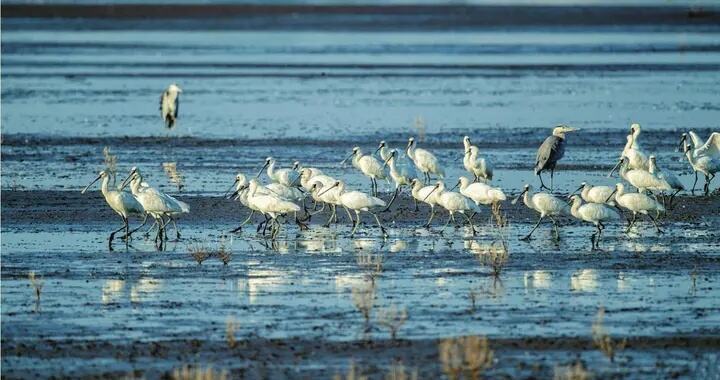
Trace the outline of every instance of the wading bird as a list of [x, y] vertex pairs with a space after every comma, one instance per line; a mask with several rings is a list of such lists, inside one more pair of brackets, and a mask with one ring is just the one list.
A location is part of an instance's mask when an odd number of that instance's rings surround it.
[[381, 157], [382, 161], [387, 161], [390, 155], [390, 152], [385, 141], [383, 141], [385, 140], [381, 141], [378, 147], [375, 152], [375, 153], [379, 153], [380, 157]]
[[404, 186], [410, 186], [412, 181], [416, 176], [414, 165], [407, 165], [406, 159], [398, 162], [398, 151], [393, 149], [393, 150], [389, 152], [388, 156], [385, 161], [384, 166], [388, 166], [390, 170], [390, 176], [395, 184], [395, 190], [391, 199], [384, 211], [390, 210], [389, 209]]
[[693, 186], [693, 194], [697, 180], [697, 172], [701, 172], [705, 177], [704, 193], [707, 197], [709, 190], [710, 183], [720, 169], [720, 156], [712, 154], [712, 151], [708, 152], [710, 154], [693, 155], [693, 151], [688, 144], [684, 144], [684, 152], [688, 161], [695, 172], [695, 180]]
[[665, 211], [665, 208], [656, 200], [645, 194], [639, 193], [626, 193], [623, 183], [616, 183], [616, 189], [613, 193], [615, 196], [615, 200], [618, 205], [632, 212], [633, 216], [627, 228], [626, 233], [629, 231], [636, 221], [637, 215], [639, 213], [647, 216], [654, 224], [658, 233], [662, 233], [655, 218], [649, 213], [651, 212], [660, 213]]
[[[186, 203], [179, 201], [173, 197], [166, 194], [155, 188], [148, 185], [143, 187], [143, 178], [141, 172], [137, 167], [133, 167], [130, 172], [121, 185], [121, 190], [130, 185], [132, 193], [140, 203], [148, 214], [154, 219], [158, 226], [158, 231], [155, 240], [162, 248], [163, 242], [166, 238], [165, 229], [167, 223], [164, 218], [166, 217], [175, 224], [174, 216], [179, 214], [186, 213], [190, 211], [189, 207]], [[180, 235], [176, 225], [175, 226], [178, 239]]]
[[439, 178], [444, 178], [444, 172], [437, 158], [430, 152], [424, 149], [414, 147], [416, 144], [414, 138], [410, 136], [406, 149], [406, 154], [413, 162], [418, 170], [423, 173], [426, 181], [430, 182], [431, 179], [430, 174], [434, 174]]
[[336, 181], [336, 183], [329, 188], [323, 191], [323, 193], [330, 191], [337, 188], [340, 202], [344, 208], [355, 211], [356, 219], [351, 219], [353, 222], [353, 228], [351, 232], [351, 237], [353, 237], [360, 223], [360, 212], [363, 211], [372, 215], [375, 219], [381, 231], [384, 238], [388, 237], [385, 227], [382, 225], [377, 216], [372, 210], [385, 207], [386, 203], [380, 199], [358, 191], [345, 191], [345, 184], [341, 181]]
[[182, 91], [176, 84], [172, 84], [160, 95], [160, 106], [161, 116], [164, 121], [167, 128], [171, 130], [174, 126], [178, 116], [179, 106], [179, 95]]
[[477, 206], [481, 205], [492, 206], [494, 212], [499, 211], [500, 203], [506, 200], [506, 196], [500, 188], [493, 187], [487, 184], [478, 182], [471, 183], [467, 177], [461, 176], [456, 186], [460, 188], [460, 193], [474, 202]]
[[[658, 190], [665, 191], [669, 191], [673, 193], [671, 193], [669, 202], [667, 206], [669, 209], [672, 205], [674, 197], [681, 191], [684, 190], [684, 187], [677, 177], [671, 173], [662, 171], [661, 169], [657, 167], [656, 158], [653, 154], [649, 158], [649, 162], [648, 171], [656, 177], [661, 183], [661, 188]], [[663, 196], [663, 204], [664, 202], [664, 194]]]
[[371, 182], [372, 195], [377, 197], [378, 191], [377, 179], [385, 179], [386, 177], [383, 166], [376, 158], [371, 155], [364, 155], [358, 146], [353, 148], [351, 155], [341, 162], [341, 165], [349, 159], [352, 159], [352, 165], [363, 173], [366, 177], [370, 178]]
[[485, 158], [479, 156], [479, 147], [472, 145], [469, 137], [465, 136], [463, 140], [464, 148], [464, 152], [463, 164], [466, 170], [472, 174], [473, 174], [475, 182], [482, 180], [486, 182], [492, 181], [493, 173], [492, 164]]
[[266, 167], [267, 169], [267, 175], [269, 179], [273, 182], [282, 184], [289, 187], [293, 186], [297, 179], [298, 175], [294, 170], [290, 169], [276, 169], [276, 160], [272, 157], [267, 157], [263, 166], [257, 174], [256, 178], [259, 178]]
[[637, 123], [633, 123], [630, 128], [630, 132], [626, 138], [626, 144], [619, 158], [627, 157], [629, 162], [628, 164], [630, 169], [639, 169], [648, 170], [648, 156], [641, 147], [638, 141], [638, 138], [641, 132], [641, 126]]
[[[536, 162], [534, 170], [536, 175], [540, 178], [541, 185], [541, 189], [545, 189], [552, 190], [553, 184], [554, 171], [557, 163], [564, 156], [566, 141], [565, 134], [569, 132], [576, 131], [577, 129], [563, 125], [559, 125], [553, 129], [552, 135], [546, 138], [538, 150], [536, 158]], [[541, 173], [546, 170], [550, 170], [551, 184], [550, 188], [546, 187], [542, 179]]]
[[281, 198], [274, 194], [263, 194], [259, 191], [260, 185], [256, 179], [249, 180], [247, 200], [250, 206], [264, 215], [268, 217], [271, 229], [271, 239], [275, 239], [280, 230], [281, 226], [277, 220], [278, 216], [290, 213], [297, 213], [302, 209], [297, 204]]
[[522, 196], [524, 204], [528, 207], [540, 213], [540, 218], [529, 234], [519, 240], [529, 240], [532, 234], [538, 227], [545, 217], [550, 217], [554, 228], [555, 238], [559, 240], [559, 232], [557, 222], [554, 217], [568, 215], [570, 210], [568, 204], [560, 199], [548, 193], [533, 193], [533, 189], [530, 185], [526, 184], [523, 191], [512, 202], [514, 205]]
[[447, 221], [441, 230], [441, 235], [451, 220], [457, 229], [458, 226], [454, 216], [455, 213], [460, 213], [464, 217], [471, 227], [473, 235], [475, 235], [476, 231], [472, 222], [471, 218], [466, 215], [466, 212], [472, 211], [473, 215], [479, 210], [477, 206], [464, 196], [459, 193], [451, 191], [446, 191], [443, 182], [438, 182], [430, 193], [425, 197], [427, 198], [432, 196], [434, 192], [438, 193], [435, 196], [437, 200], [437, 204], [449, 212], [449, 216]]
[[[422, 226], [428, 229], [434, 217], [435, 210], [434, 209], [437, 202], [437, 193], [433, 194], [433, 193], [437, 186], [433, 185], [423, 186], [423, 184], [420, 180], [416, 178], [411, 181], [412, 190], [411, 193], [416, 202], [416, 211], [418, 211], [417, 205], [418, 201], [429, 205], [431, 209], [430, 216], [426, 224]], [[442, 183], [440, 180], [438, 183]]]
[[584, 205], [580, 195], [575, 194], [570, 196], [572, 203], [570, 211], [572, 216], [579, 220], [594, 224], [597, 230], [591, 237], [592, 250], [599, 249], [599, 244], [602, 233], [605, 228], [603, 223], [621, 218], [618, 212], [602, 203], [585, 203]]
[[101, 191], [108, 205], [122, 218], [123, 226], [111, 233], [109, 237], [108, 244], [110, 250], [112, 250], [112, 241], [116, 233], [125, 230], [125, 236], [122, 238], [128, 241], [132, 233], [129, 229], [129, 224], [128, 220], [129, 216], [134, 215], [140, 216], [145, 214], [145, 210], [138, 200], [132, 194], [128, 192], [109, 188], [110, 175], [108, 171], [104, 170], [99, 173], [97, 178], [84, 188], [81, 192], [83, 194], [95, 183], [102, 178]]

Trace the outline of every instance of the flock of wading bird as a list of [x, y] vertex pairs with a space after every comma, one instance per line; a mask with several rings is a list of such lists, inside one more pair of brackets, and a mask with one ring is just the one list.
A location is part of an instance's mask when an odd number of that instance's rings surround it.
[[[332, 177], [313, 167], [302, 167], [297, 160], [291, 168], [279, 169], [273, 157], [268, 157], [257, 175], [250, 179], [240, 172], [225, 195], [237, 200], [251, 212], [234, 232], [239, 232], [257, 212], [266, 218], [257, 226], [257, 232], [274, 240], [280, 231], [282, 218], [292, 214], [300, 229], [306, 229], [311, 216], [329, 208], [329, 216], [324, 227], [338, 221], [337, 207], [343, 207], [353, 224], [351, 238], [357, 232], [362, 212], [372, 215], [384, 239], [389, 236], [377, 213], [388, 210], [405, 187], [409, 188], [417, 211], [419, 202], [430, 207], [430, 216], [424, 227], [429, 229], [438, 206], [448, 212], [448, 218], [440, 233], [452, 222], [457, 227], [466, 223], [475, 235], [474, 216], [484, 205], [498, 211], [506, 196], [502, 189], [489, 185], [494, 176], [491, 163], [466, 136], [463, 140], [463, 165], [473, 178], [461, 176], [453, 188], [447, 189], [443, 181], [445, 171], [433, 152], [417, 147], [414, 138], [410, 138], [402, 154], [381, 141], [374, 154], [364, 154], [358, 146], [341, 164], [349, 160], [371, 183], [371, 194], [349, 189], [343, 181]], [[654, 155], [648, 155], [639, 142], [641, 126], [633, 123], [619, 160], [608, 176], [619, 170], [620, 177], [638, 191], [630, 191], [621, 181], [614, 186], [594, 186], [584, 182], [569, 197], [570, 203], [551, 193], [555, 166], [565, 153], [566, 134], [577, 130], [564, 125], [556, 126], [538, 149], [534, 171], [539, 178], [541, 191], [546, 188], [549, 192], [536, 192], [528, 183], [511, 203], [515, 204], [521, 198], [527, 207], [538, 212], [540, 217], [532, 229], [522, 240], [528, 240], [544, 219], [549, 218], [553, 224], [554, 238], [559, 239], [557, 217], [566, 215], [594, 225], [596, 229], [591, 237], [592, 249], [597, 249], [606, 224], [625, 216], [623, 209], [630, 213], [626, 233], [636, 222], [638, 214], [646, 216], [653, 224], [658, 233], [662, 233], [657, 219], [672, 205], [673, 197], [685, 188], [673, 174], [659, 169]], [[128, 241], [132, 234], [144, 226], [151, 216], [155, 221], [146, 236], [156, 227], [155, 241], [160, 247], [167, 238], [166, 228], [171, 222], [179, 239], [180, 235], [174, 218], [191, 210], [187, 204], [147, 184], [138, 168], [134, 166], [118, 188], [110, 172], [104, 170], [83, 191], [102, 178], [101, 190], [109, 206], [122, 217], [123, 225], [111, 233], [108, 243], [111, 249], [114, 235], [124, 230], [123, 240]], [[699, 172], [705, 176], [704, 194], [708, 195], [710, 182], [720, 169], [720, 133], [715, 132], [704, 142], [693, 131], [681, 135], [680, 148], [695, 173], [694, 192]], [[377, 181], [389, 178], [396, 186], [389, 203], [379, 197]], [[130, 231], [128, 219], [132, 214], [145, 218], [140, 226]], [[550, 171], [550, 187], [546, 187], [542, 177], [544, 171]], [[264, 171], [271, 183], [264, 185], [259, 181]], [[305, 203], [309, 197], [315, 202], [309, 210]], [[441, 179], [432, 184], [432, 176]]]

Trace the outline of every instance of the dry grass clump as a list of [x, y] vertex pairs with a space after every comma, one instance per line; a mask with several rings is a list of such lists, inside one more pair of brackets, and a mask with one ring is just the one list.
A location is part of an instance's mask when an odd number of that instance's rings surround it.
[[490, 267], [494, 277], [499, 277], [503, 270], [509, 258], [508, 245], [507, 240], [500, 239], [496, 239], [489, 245], [482, 247], [483, 249], [475, 254], [477, 258], [481, 263]]
[[376, 316], [378, 324], [386, 328], [390, 331], [391, 339], [395, 340], [399, 329], [400, 329], [407, 319], [407, 312], [406, 308], [399, 309], [394, 303], [390, 307], [379, 309]]
[[439, 356], [446, 376], [450, 379], [480, 379], [483, 372], [492, 366], [493, 362], [494, 353], [489, 347], [489, 343], [486, 337], [472, 336], [443, 339], [439, 344]]
[[208, 247], [203, 244], [199, 243], [188, 245], [187, 248], [190, 254], [195, 260], [200, 266], [206, 259], [210, 257], [212, 253]]
[[218, 257], [223, 263], [223, 265], [227, 266], [232, 259], [232, 251], [225, 244], [224, 240], [222, 241], [221, 241], [219, 245], [216, 253]]
[[403, 363], [399, 361], [391, 363], [389, 372], [384, 375], [385, 380], [418, 380], [418, 372], [416, 368], [414, 369], [407, 370]]
[[627, 339], [623, 339], [622, 341], [614, 341], [607, 333], [603, 325], [605, 311], [604, 307], [601, 306], [598, 310], [595, 321], [593, 322], [591, 330], [593, 341], [600, 351], [613, 362], [616, 354], [624, 349], [627, 343]]
[[367, 376], [362, 374], [360, 370], [356, 366], [354, 362], [351, 362], [350, 366], [346, 374], [344, 375], [337, 373], [333, 376], [333, 380], [368, 380]]
[[177, 187], [178, 191], [182, 191], [184, 184], [184, 179], [181, 173], [177, 169], [177, 162], [166, 162], [161, 164], [166, 175], [171, 183]]
[[418, 142], [424, 142], [426, 137], [426, 124], [424, 118], [421, 116], [417, 116], [414, 121], [414, 128], [416, 132], [417, 136]]
[[213, 370], [211, 366], [204, 369], [201, 367], [194, 367], [187, 365], [185, 365], [180, 368], [174, 369], [170, 377], [174, 380], [227, 380], [228, 374], [226, 370], [218, 371]]
[[553, 380], [589, 380], [592, 378], [592, 374], [585, 368], [582, 362], [578, 361], [573, 364], [568, 366], [556, 366], [554, 369], [554, 373]]
[[508, 222], [506, 214], [501, 213], [501, 202], [494, 202], [491, 207], [492, 217], [494, 220], [496, 226], [499, 227], [503, 227], [507, 226]]
[[229, 348], [232, 349], [236, 348], [238, 345], [235, 335], [235, 333], [238, 327], [238, 324], [233, 317], [229, 317], [226, 322], [226, 340]]
[[109, 147], [105, 146], [103, 149], [104, 164], [107, 172], [108, 171], [114, 178], [117, 172], [117, 156], [112, 154]]
[[370, 323], [371, 313], [374, 305], [375, 297], [375, 284], [372, 282], [363, 286], [354, 286], [352, 289], [352, 302], [364, 318], [365, 328], [366, 332], [370, 330]]

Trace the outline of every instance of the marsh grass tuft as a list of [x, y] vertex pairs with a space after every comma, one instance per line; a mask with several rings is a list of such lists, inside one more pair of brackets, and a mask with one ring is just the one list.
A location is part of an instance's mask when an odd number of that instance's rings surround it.
[[389, 371], [384, 375], [385, 380], [418, 380], [418, 370], [415, 368], [409, 370], [405, 367], [401, 361], [394, 361], [391, 365]]
[[226, 267], [232, 259], [232, 252], [228, 246], [226, 246], [225, 241], [221, 240], [218, 246], [216, 254], [217, 254], [218, 258], [221, 260]]
[[185, 365], [180, 368], [174, 369], [171, 376], [172, 380], [227, 380], [228, 376], [228, 372], [226, 370], [218, 371], [213, 370], [211, 366], [204, 369], [200, 366], [194, 367], [187, 365]]
[[507, 215], [501, 212], [501, 202], [496, 202], [491, 205], [492, 218], [496, 226], [500, 228], [507, 226], [508, 222]]
[[390, 331], [391, 339], [395, 341], [398, 331], [408, 318], [406, 307], [401, 309], [394, 304], [388, 307], [379, 309], [376, 314], [377, 323], [381, 326], [386, 327]]
[[419, 142], [424, 142], [426, 137], [426, 124], [424, 118], [421, 116], [417, 116], [414, 120], [414, 128], [417, 135], [417, 138]]
[[163, 169], [171, 184], [175, 185], [177, 187], [178, 191], [182, 191], [184, 184], [184, 178], [177, 168], [177, 162], [163, 162], [162, 165]]
[[364, 271], [367, 277], [374, 283], [377, 277], [382, 273], [383, 269], [383, 264], [384, 258], [382, 254], [375, 254], [363, 251], [361, 251], [356, 254], [356, 262], [359, 268]]
[[571, 365], [565, 366], [555, 366], [554, 371], [553, 380], [589, 380], [592, 378], [592, 374], [586, 369], [582, 362], [577, 361]]
[[205, 245], [200, 243], [195, 243], [194, 244], [190, 244], [187, 248], [190, 254], [195, 260], [200, 266], [205, 260], [211, 256], [211, 252], [209, 248]]
[[614, 361], [616, 354], [624, 349], [627, 343], [627, 339], [623, 339], [622, 341], [614, 341], [607, 333], [603, 324], [605, 313], [605, 308], [601, 306], [598, 310], [595, 320], [592, 325], [591, 332], [593, 339], [595, 345], [605, 356], [609, 358], [612, 363]]
[[238, 327], [238, 324], [233, 317], [229, 317], [226, 321], [226, 340], [229, 348], [232, 349], [238, 347], [238, 341], [236, 340], [235, 333]]
[[480, 379], [484, 371], [491, 367], [493, 363], [494, 353], [490, 348], [487, 337], [471, 336], [464, 337], [447, 338], [440, 341], [439, 346], [439, 357], [443, 367], [443, 371], [449, 379], [458, 379], [462, 378], [471, 379]]
[[105, 146], [102, 153], [103, 153], [104, 163], [106, 169], [114, 178], [117, 173], [117, 156], [112, 154], [109, 147]]
[[365, 326], [364, 332], [370, 332], [370, 320], [375, 298], [375, 285], [373, 281], [362, 286], [354, 286], [352, 289], [352, 299], [353, 303], [363, 317]]

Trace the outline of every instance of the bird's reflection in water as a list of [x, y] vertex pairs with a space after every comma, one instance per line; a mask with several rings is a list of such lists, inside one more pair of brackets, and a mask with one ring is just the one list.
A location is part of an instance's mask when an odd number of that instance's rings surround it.
[[598, 276], [595, 270], [591, 269], [584, 269], [574, 272], [571, 276], [570, 288], [572, 291], [589, 292], [596, 290], [598, 286]]
[[[124, 295], [128, 297], [131, 302], [138, 303], [148, 300], [149, 296], [160, 291], [163, 286], [163, 280], [147, 277], [143, 277], [134, 282], [124, 280], [110, 279], [106, 280], [103, 285], [101, 291], [101, 303], [108, 304], [116, 303], [123, 299]], [[128, 282], [130, 285], [128, 289]]]
[[550, 289], [552, 277], [550, 272], [541, 270], [537, 270], [535, 271], [528, 271], [524, 272], [524, 285], [526, 290], [541, 289]]
[[238, 279], [237, 284], [237, 288], [238, 292], [247, 296], [250, 303], [252, 304], [256, 303], [261, 295], [270, 293], [272, 291], [286, 284], [290, 279], [290, 274], [286, 271], [271, 269], [249, 269], [247, 273], [247, 277]]

